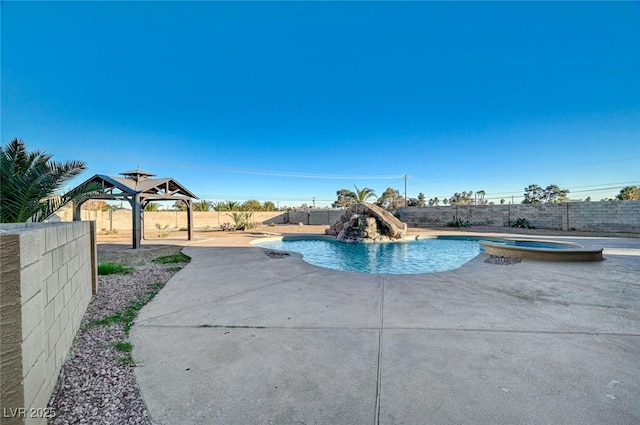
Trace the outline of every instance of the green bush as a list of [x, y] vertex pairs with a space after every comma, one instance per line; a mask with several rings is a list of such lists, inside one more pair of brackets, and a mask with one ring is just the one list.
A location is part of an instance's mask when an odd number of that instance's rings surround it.
[[453, 220], [450, 221], [446, 223], [447, 228], [448, 227], [458, 227], [458, 228], [471, 226], [471, 222], [467, 220], [463, 220], [458, 217], [454, 216]]
[[[238, 230], [242, 231], [247, 230], [254, 228], [259, 227], [260, 224], [251, 221], [253, 213], [251, 212], [233, 212], [226, 215], [231, 217], [235, 224], [229, 226], [233, 230]], [[222, 225], [220, 230], [226, 230], [222, 229]]]
[[517, 228], [533, 229], [534, 227], [530, 225], [530, 224], [527, 219], [523, 218], [517, 218], [512, 225], [512, 227]]

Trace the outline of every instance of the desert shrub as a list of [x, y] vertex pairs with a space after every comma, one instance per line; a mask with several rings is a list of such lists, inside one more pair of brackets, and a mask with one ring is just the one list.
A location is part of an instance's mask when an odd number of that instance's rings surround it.
[[446, 223], [447, 228], [448, 227], [457, 227], [459, 228], [472, 226], [471, 225], [470, 221], [466, 220], [463, 220], [458, 217], [454, 216], [453, 220], [450, 221]]
[[158, 237], [161, 238], [167, 237], [169, 234], [170, 233], [165, 230], [169, 227], [169, 225], [165, 225], [163, 226], [159, 223], [155, 223], [156, 230], [157, 228], [158, 230]]
[[247, 230], [258, 227], [260, 223], [252, 222], [251, 219], [254, 213], [250, 212], [233, 212], [227, 215], [232, 218], [234, 223], [230, 226], [232, 230]]
[[523, 218], [517, 218], [512, 225], [512, 227], [517, 228], [533, 229], [534, 227], [530, 225], [530, 224], [527, 219]]

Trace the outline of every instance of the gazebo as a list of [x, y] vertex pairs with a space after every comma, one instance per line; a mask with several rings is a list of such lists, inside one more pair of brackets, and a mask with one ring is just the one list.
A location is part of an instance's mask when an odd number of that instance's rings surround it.
[[92, 185], [101, 187], [100, 192], [78, 203], [74, 207], [73, 221], [81, 221], [81, 207], [83, 203], [91, 199], [125, 200], [129, 202], [132, 208], [132, 226], [133, 230], [132, 241], [132, 248], [138, 248], [141, 242], [142, 234], [142, 215], [145, 207], [150, 201], [165, 200], [183, 201], [187, 208], [187, 219], [188, 241], [193, 239], [193, 221], [192, 200], [199, 198], [172, 178], [152, 178], [156, 175], [140, 169], [119, 173], [124, 177], [116, 177], [96, 174], [77, 187]]

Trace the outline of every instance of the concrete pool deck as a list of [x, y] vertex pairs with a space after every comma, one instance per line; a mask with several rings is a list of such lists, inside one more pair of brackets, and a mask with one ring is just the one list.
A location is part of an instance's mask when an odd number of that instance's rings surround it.
[[372, 275], [335, 271], [309, 265], [296, 255], [271, 259], [262, 248], [248, 246], [249, 237], [196, 241], [183, 249], [192, 259], [141, 312], [131, 332], [137, 379], [153, 421], [158, 424], [304, 424], [640, 424], [640, 239], [545, 237], [605, 247], [605, 261], [585, 263], [553, 263], [525, 260], [517, 265], [486, 264], [484, 253], [457, 270], [419, 275]]

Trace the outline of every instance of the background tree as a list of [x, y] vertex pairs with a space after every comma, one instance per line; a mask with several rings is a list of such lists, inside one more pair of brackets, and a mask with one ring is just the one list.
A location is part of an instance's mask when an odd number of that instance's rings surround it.
[[532, 184], [525, 188], [524, 199], [522, 202], [524, 204], [539, 204], [543, 202], [545, 197], [543, 188], [536, 184]]
[[386, 209], [395, 209], [403, 207], [405, 205], [404, 198], [400, 194], [399, 190], [390, 187], [389, 186], [378, 199], [375, 204], [379, 206]]
[[227, 205], [225, 201], [218, 201], [213, 203], [213, 207], [214, 211], [226, 211]]
[[476, 196], [475, 201], [476, 205], [484, 205], [488, 202], [485, 199], [486, 192], [483, 190], [478, 190], [480, 191], [476, 191]]
[[101, 211], [105, 212], [109, 210], [110, 208], [108, 203], [102, 200], [92, 200], [84, 203], [82, 206], [83, 209], [91, 211]]
[[569, 190], [560, 188], [556, 185], [550, 185], [545, 188], [545, 197], [547, 203], [557, 203], [568, 202], [569, 200], [568, 196]]
[[145, 205], [144, 210], [148, 212], [152, 212], [159, 211], [159, 204], [155, 202], [149, 202]]
[[543, 188], [535, 184], [532, 184], [525, 188], [524, 200], [521, 202], [524, 204], [556, 203], [566, 202], [569, 200], [568, 196], [569, 190], [560, 188], [556, 185], [550, 185], [543, 189]]
[[212, 202], [204, 199], [197, 202], [193, 203], [193, 211], [207, 212], [211, 210], [213, 206]]
[[365, 202], [370, 198], [375, 198], [376, 196], [375, 192], [373, 189], [367, 188], [360, 189], [355, 185], [354, 184], [356, 198], [357, 202]]
[[442, 201], [445, 206], [449, 203], [449, 200], [446, 198], [445, 197]]
[[172, 204], [172, 209], [179, 211], [187, 211], [187, 206], [184, 202], [180, 201], [175, 201], [173, 205]]
[[356, 194], [352, 191], [348, 189], [341, 189], [336, 192], [337, 199], [333, 204], [332, 202], [332, 207], [337, 208], [344, 208], [355, 202], [356, 202]]
[[83, 185], [63, 195], [58, 193], [64, 184], [86, 170], [86, 164], [82, 161], [75, 161], [57, 162], [51, 161], [52, 156], [42, 151], [27, 152], [26, 146], [22, 140], [15, 138], [6, 145], [0, 148], [0, 167], [1, 171], [0, 186], [0, 192], [2, 203], [0, 210], [0, 222], [6, 223], [11, 222], [44, 221], [58, 209], [67, 203], [85, 200], [88, 196], [99, 192], [100, 188], [96, 185]]
[[420, 192], [418, 195], [418, 206], [421, 207], [425, 207], [426, 205], [426, 199], [424, 193]]
[[620, 192], [616, 197], [616, 199], [621, 200], [640, 200], [640, 186], [627, 186], [620, 190]]
[[475, 201], [473, 197], [473, 191], [469, 191], [467, 192], [463, 191], [460, 193], [456, 192], [449, 200], [449, 204], [454, 205], [469, 205], [474, 203]]
[[238, 211], [241, 209], [241, 205], [242, 205], [240, 202], [231, 200], [227, 200], [226, 202], [225, 200], [226, 206], [226, 211]]
[[262, 204], [257, 200], [248, 200], [242, 204], [241, 209], [245, 211], [261, 211], [262, 209]]
[[273, 202], [269, 201], [265, 201], [263, 205], [262, 204], [262, 209], [265, 211], [274, 211], [276, 210], [276, 206]]
[[409, 198], [408, 197], [407, 206], [412, 207], [417, 207], [419, 206], [419, 202], [417, 198]]

